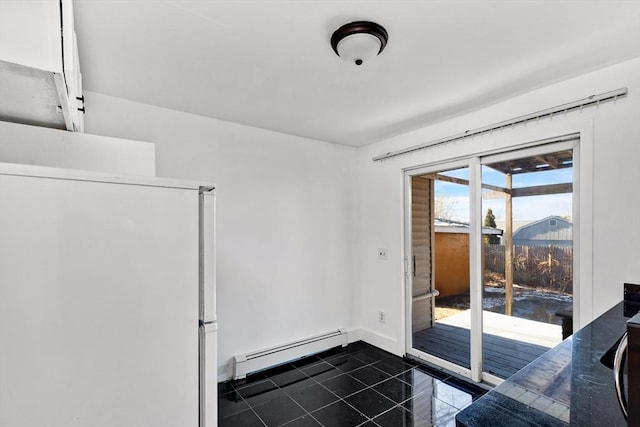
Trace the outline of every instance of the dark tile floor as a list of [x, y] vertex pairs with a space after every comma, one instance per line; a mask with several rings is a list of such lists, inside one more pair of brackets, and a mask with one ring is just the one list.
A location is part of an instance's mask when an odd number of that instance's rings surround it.
[[455, 426], [455, 414], [485, 392], [482, 389], [433, 369], [393, 355], [360, 341], [349, 345], [346, 349], [335, 349], [247, 377], [243, 382], [227, 382], [219, 385], [219, 427], [281, 426], [397, 426]]

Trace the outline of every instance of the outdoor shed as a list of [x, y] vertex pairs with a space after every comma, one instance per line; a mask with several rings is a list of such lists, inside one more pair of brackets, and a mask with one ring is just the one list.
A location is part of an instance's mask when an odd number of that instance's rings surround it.
[[550, 216], [540, 220], [521, 227], [513, 234], [513, 245], [540, 246], [546, 246], [550, 245], [554, 246], [567, 247], [572, 246], [572, 221], [558, 216]]
[[[470, 279], [469, 274], [469, 223], [435, 218], [435, 225], [435, 286], [441, 297], [460, 294], [469, 292]], [[483, 227], [483, 235], [502, 235], [502, 230], [489, 227]]]

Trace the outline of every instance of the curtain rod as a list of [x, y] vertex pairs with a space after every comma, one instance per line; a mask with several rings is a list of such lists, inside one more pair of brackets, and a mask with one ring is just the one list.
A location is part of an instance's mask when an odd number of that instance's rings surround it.
[[628, 89], [626, 87], [599, 94], [539, 111], [482, 127], [470, 130], [450, 136], [396, 151], [388, 152], [384, 154], [373, 157], [372, 161], [379, 161], [442, 144], [466, 138], [472, 136], [536, 120], [546, 117], [550, 117], [559, 112], [566, 112], [582, 108], [586, 106], [598, 105], [604, 101], [614, 100], [619, 97], [627, 95]]

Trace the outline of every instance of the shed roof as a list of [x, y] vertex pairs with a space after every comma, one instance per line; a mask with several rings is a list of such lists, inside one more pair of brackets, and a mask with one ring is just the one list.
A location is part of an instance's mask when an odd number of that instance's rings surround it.
[[521, 227], [513, 234], [513, 240], [538, 240], [561, 241], [565, 241], [572, 240], [572, 224], [571, 220], [557, 216], [549, 216]]
[[[469, 223], [445, 219], [435, 218], [434, 221], [435, 228], [435, 232], [444, 233], [469, 233], [470, 226]], [[482, 235], [503, 235], [503, 230], [496, 228], [483, 226]]]

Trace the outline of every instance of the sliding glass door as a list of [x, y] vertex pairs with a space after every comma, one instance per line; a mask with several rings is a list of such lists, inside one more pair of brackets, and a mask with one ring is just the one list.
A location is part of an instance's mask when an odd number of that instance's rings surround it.
[[465, 369], [471, 369], [470, 360], [469, 297], [469, 166], [440, 170], [411, 177], [412, 249], [410, 272], [412, 278], [411, 303], [411, 327], [413, 347], [425, 353]]
[[407, 275], [410, 282], [410, 331], [411, 351], [430, 361], [446, 367], [464, 375], [469, 375], [471, 367], [470, 357], [471, 337], [469, 320], [470, 310], [470, 253], [469, 249], [470, 227], [470, 191], [469, 187], [470, 171], [469, 166], [463, 163], [428, 169], [410, 177], [410, 230], [411, 254], [407, 264]]
[[[573, 152], [570, 148], [551, 151], [547, 147], [491, 156], [482, 159], [483, 267], [482, 281], [483, 335], [483, 371], [501, 378], [508, 377], [557, 344], [571, 332], [567, 321], [572, 315], [573, 291]], [[562, 327], [563, 319], [565, 323], [564, 333]]]
[[571, 333], [570, 329], [573, 301], [573, 227], [574, 141], [565, 142], [426, 167], [405, 172], [405, 257], [407, 353], [477, 381], [496, 383], [513, 374]]

